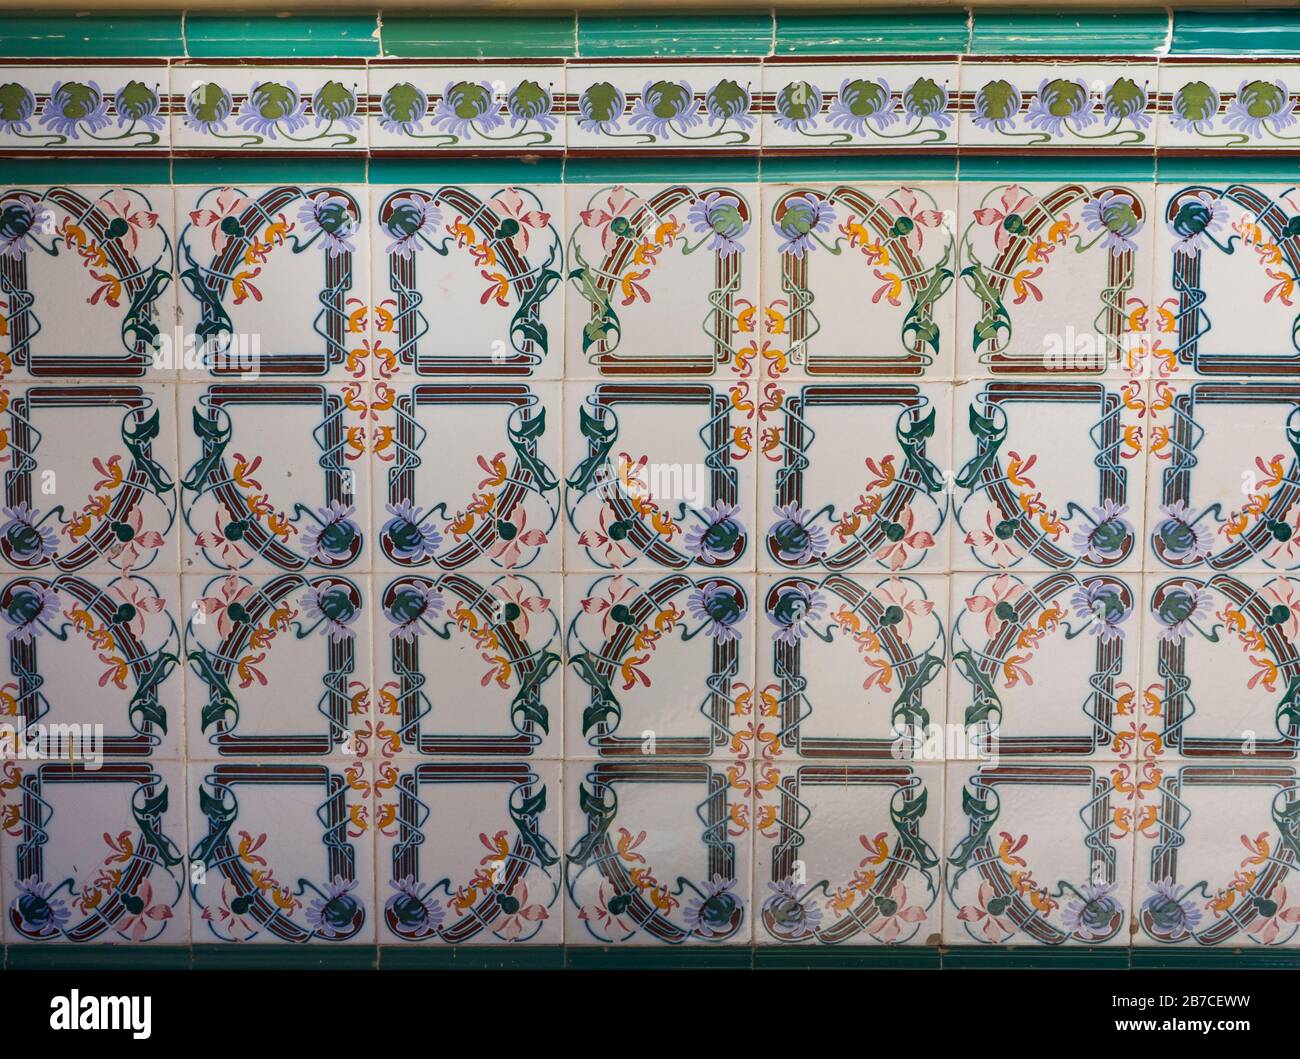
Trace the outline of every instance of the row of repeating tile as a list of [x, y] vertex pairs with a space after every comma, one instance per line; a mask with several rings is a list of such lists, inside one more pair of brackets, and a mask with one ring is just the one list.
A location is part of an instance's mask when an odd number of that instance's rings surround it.
[[[241, 186], [11, 188], [0, 193], [5, 226], [0, 231], [0, 353], [14, 378], [88, 379], [557, 377], [902, 378], [1280, 377], [1300, 366], [1300, 318], [1293, 303], [1300, 266], [1300, 202], [1284, 184], [1031, 181], [764, 184], [695, 180], [522, 185], [439, 183], [377, 187], [307, 183]], [[1250, 305], [1250, 328], [1239, 327], [1241, 305]]]
[[6, 942], [267, 942], [327, 944], [779, 944], [1266, 945], [1296, 944], [1300, 910], [1291, 897], [1300, 791], [1293, 766], [1100, 767], [1085, 763], [970, 766], [638, 761], [575, 763], [401, 760], [348, 767], [290, 760], [271, 762], [109, 762], [97, 770], [46, 762], [26, 771], [7, 809], [2, 878]]
[[1148, 56], [1084, 61], [993, 57], [931, 60], [887, 58], [810, 62], [799, 58], [701, 63], [562, 61], [510, 64], [357, 60], [294, 65], [189, 62], [124, 64], [90, 59], [75, 66], [28, 60], [0, 68], [0, 149], [8, 151], [384, 151], [605, 149], [892, 148], [978, 147], [1024, 151], [1039, 148], [1287, 148], [1293, 143], [1300, 84], [1295, 60], [1156, 60]]

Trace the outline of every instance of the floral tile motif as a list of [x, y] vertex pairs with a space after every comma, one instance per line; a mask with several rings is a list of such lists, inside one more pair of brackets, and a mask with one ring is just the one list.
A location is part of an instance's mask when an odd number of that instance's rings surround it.
[[957, 376], [1095, 375], [1128, 370], [1145, 345], [1154, 246], [1152, 186], [1134, 183], [1089, 186], [1084, 184], [962, 182], [959, 193], [959, 286], [957, 294]]
[[379, 878], [384, 879], [381, 942], [453, 945], [504, 944], [559, 944], [563, 936], [563, 870], [560, 851], [562, 805], [560, 764], [511, 761], [399, 761], [378, 794]]
[[952, 398], [950, 389], [929, 384], [853, 383], [765, 384], [760, 409], [759, 525], [762, 532], [762, 568], [792, 571], [843, 571], [851, 569], [914, 572], [945, 566], [948, 549], [948, 502], [952, 472], [948, 470]]
[[757, 398], [748, 382], [735, 383], [728, 391], [710, 383], [648, 381], [565, 385], [567, 471], [564, 482], [565, 571], [660, 568], [672, 570], [727, 571], [753, 569], [754, 475], [751, 451]]
[[4, 766], [18, 784], [7, 807], [5, 840], [0, 843], [6, 901], [3, 928], [6, 943], [52, 943], [187, 944], [190, 933], [189, 907], [185, 895], [185, 770], [181, 763], [106, 761], [97, 768], [91, 763], [46, 762]]
[[566, 876], [565, 937], [566, 945], [749, 944], [752, 934], [752, 847], [750, 824], [755, 778], [749, 763], [742, 761], [662, 761], [565, 763]]
[[5, 404], [0, 417], [0, 463], [4, 468], [4, 521], [0, 528], [0, 567], [48, 577], [93, 569], [131, 573], [175, 571], [178, 567], [177, 482], [174, 443], [176, 429], [174, 391], [164, 386], [127, 384], [72, 386], [7, 384], [0, 389]]
[[960, 128], [960, 142], [965, 146], [1005, 147], [1018, 152], [1038, 147], [1130, 148], [1155, 146], [1158, 78], [1156, 62], [1126, 59], [1105, 63], [1072, 61], [1068, 63], [984, 62], [963, 59]]
[[868, 577], [831, 574], [761, 577], [761, 605], [768, 621], [760, 623], [756, 752], [765, 758], [816, 762], [908, 760], [920, 754], [928, 730], [945, 723], [948, 587], [946, 578], [889, 575]]
[[496, 571], [484, 573], [436, 572], [402, 575], [380, 584], [373, 639], [376, 693], [376, 747], [386, 756], [397, 753], [512, 761], [561, 755], [563, 702], [562, 583], [559, 576]]
[[650, 572], [643, 575], [617, 572], [591, 577], [573, 576], [566, 580], [565, 656], [570, 670], [566, 684], [566, 757], [643, 758], [658, 755], [695, 758], [746, 752], [753, 731], [754, 579]]
[[369, 273], [369, 229], [365, 220], [366, 188], [285, 184], [255, 187], [178, 187], [176, 191], [179, 228], [176, 251], [181, 321], [193, 340], [183, 363], [188, 378], [286, 376], [365, 377], [370, 310], [364, 297]]
[[451, 382], [398, 386], [377, 382], [373, 401], [375, 489], [371, 497], [378, 538], [376, 564], [396, 570], [559, 570], [561, 557], [561, 391], [558, 384]]
[[[766, 226], [763, 278], [764, 324], [760, 351], [768, 377], [899, 376], [949, 377], [952, 370], [955, 296], [949, 296], [957, 268], [955, 247], [956, 187], [952, 183], [914, 186], [829, 184], [764, 186], [763, 210]], [[864, 342], [863, 335], [893, 336], [892, 341]]]
[[5, 221], [0, 236], [0, 350], [5, 371], [19, 377], [139, 379], [150, 371], [171, 367], [157, 358], [163, 337], [171, 338], [174, 315], [172, 190], [168, 187], [44, 186], [0, 189], [0, 211]]
[[760, 145], [755, 100], [761, 76], [759, 64], [718, 64], [592, 65], [570, 62], [566, 74], [570, 100], [567, 141], [571, 148], [746, 148]]
[[1140, 581], [1102, 572], [1081, 573], [1060, 571], [1035, 574], [1010, 572], [954, 575], [952, 586], [953, 608], [950, 647], [954, 673], [949, 722], [965, 726], [967, 744], [979, 753], [1001, 758], [1030, 756], [1109, 757], [1132, 758], [1138, 749], [1142, 602]]
[[1297, 109], [1300, 104], [1300, 71], [1294, 62], [1251, 59], [1244, 61], [1240, 59], [1216, 59], [1213, 64], [1175, 60], [1162, 63], [1159, 141], [1162, 147], [1226, 149], [1286, 149], [1297, 139]]
[[369, 65], [370, 99], [370, 143], [374, 149], [545, 150], [565, 147], [565, 67], [558, 63], [504, 66], [420, 64], [383, 62]]
[[1234, 765], [1191, 763], [1169, 768], [1151, 795], [1153, 820], [1138, 838], [1134, 917], [1140, 930], [1133, 940], [1139, 945], [1229, 946], [1239, 951], [1256, 946], [1295, 946], [1300, 938], [1300, 905], [1296, 901], [1297, 821], [1300, 817], [1300, 785], [1293, 765], [1240, 762]]
[[1143, 503], [1148, 407], [1143, 383], [1114, 381], [987, 382], [968, 385], [955, 412], [953, 503], [953, 560], [955, 569], [1028, 569], [1114, 571], [1140, 568], [1143, 555]]
[[917, 62], [884, 59], [863, 63], [766, 63], [763, 72], [763, 143], [770, 148], [885, 147], [889, 148], [932, 147], [956, 143], [957, 65], [953, 62]]
[[365, 754], [372, 738], [381, 738], [371, 716], [371, 595], [366, 579], [329, 573], [310, 576], [292, 573], [261, 577], [233, 573], [185, 576], [182, 581], [187, 619], [184, 632], [190, 754], [267, 758], [280, 756], [325, 757], [334, 753]]
[[1300, 748], [1300, 711], [1297, 707], [1300, 672], [1296, 646], [1300, 625], [1300, 580], [1283, 574], [1241, 574], [1208, 570], [1147, 576], [1145, 604], [1149, 612], [1144, 645], [1149, 660], [1143, 697], [1147, 734], [1166, 760], [1204, 763], [1208, 760], [1245, 759], [1251, 762], [1294, 761]]
[[573, 185], [566, 186], [568, 237], [565, 256], [569, 279], [566, 312], [568, 378], [660, 374], [695, 377], [729, 373], [747, 378], [756, 372], [759, 226], [754, 222], [760, 196], [756, 185]]
[[[1293, 307], [1300, 256], [1295, 237], [1300, 231], [1300, 199], [1292, 185], [1210, 182], [1202, 184], [1161, 184], [1156, 201], [1161, 221], [1156, 239], [1156, 316], [1162, 373], [1186, 376], [1274, 376], [1294, 374], [1300, 364], [1300, 315]], [[1249, 327], [1240, 326], [1241, 307], [1249, 306]]]
[[939, 942], [942, 887], [943, 768], [939, 766], [808, 764], [787, 763], [762, 770], [755, 801], [756, 936], [758, 944], [925, 945]]
[[366, 439], [373, 415], [364, 384], [276, 383], [231, 382], [180, 387], [181, 417], [186, 426], [179, 440], [183, 475], [180, 481], [184, 568], [199, 570], [339, 570], [363, 565], [368, 531], [369, 464]]
[[162, 62], [147, 65], [66, 67], [38, 64], [0, 66], [0, 149], [148, 152], [167, 149], [171, 143], [167, 109], [169, 87], [167, 66]]
[[5, 623], [8, 680], [0, 687], [0, 721], [14, 733], [5, 749], [13, 751], [18, 743], [30, 743], [53, 758], [63, 757], [53, 746], [42, 749], [41, 738], [56, 740], [65, 725], [98, 732], [70, 749], [71, 757], [107, 755], [122, 759], [179, 759], [183, 743], [181, 639], [177, 616], [181, 613], [180, 586], [176, 575], [126, 575], [92, 574], [24, 575], [5, 577], [0, 588], [0, 611]]
[[375, 944], [376, 935], [375, 866], [370, 810], [374, 774], [371, 766], [359, 760], [350, 765], [294, 761], [190, 763], [190, 893], [193, 903], [194, 943]]
[[1300, 567], [1300, 449], [1300, 384], [1281, 382], [1248, 382], [1156, 383], [1152, 398], [1152, 458], [1148, 501], [1150, 550], [1158, 568], [1212, 572], [1244, 569], [1289, 571]]
[[529, 187], [487, 185], [371, 188], [371, 209], [383, 241], [373, 254], [374, 328], [372, 352], [376, 377], [433, 377], [477, 375], [497, 377], [557, 377], [563, 371], [564, 203], [562, 186], [542, 184]]
[[1125, 786], [1131, 786], [1132, 765], [1028, 764], [947, 765], [944, 942], [953, 945], [1129, 945], [1134, 849], [1132, 822], [1123, 805]]
[[339, 151], [367, 147], [364, 107], [367, 90], [367, 73], [364, 65], [317, 67], [273, 67], [238, 65], [209, 66], [179, 62], [171, 68], [171, 86], [180, 108], [172, 116], [172, 139], [177, 150], [230, 151], [292, 150]]

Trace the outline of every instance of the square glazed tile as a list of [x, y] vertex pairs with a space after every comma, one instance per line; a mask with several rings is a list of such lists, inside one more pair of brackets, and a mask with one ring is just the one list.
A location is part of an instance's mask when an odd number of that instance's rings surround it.
[[763, 140], [765, 147], [826, 149], [830, 147], [913, 148], [955, 144], [957, 139], [956, 114], [958, 71], [957, 62], [881, 59], [868, 62], [807, 64], [770, 61], [763, 65]]
[[1275, 382], [1159, 382], [1152, 389], [1152, 438], [1148, 508], [1150, 568], [1178, 571], [1293, 570], [1300, 566], [1300, 480], [1297, 476], [1296, 444], [1300, 441], [1300, 384], [1279, 379]]
[[725, 572], [754, 569], [754, 458], [751, 452], [757, 399], [749, 382], [736, 383], [729, 389], [708, 382], [648, 381], [639, 382], [565, 383], [565, 571], [659, 568]]
[[136, 152], [165, 151], [171, 143], [168, 121], [168, 72], [166, 62], [146, 63], [63, 66], [37, 62], [0, 66], [0, 83], [4, 83], [4, 117], [0, 124], [0, 147], [7, 149]]
[[754, 773], [749, 761], [689, 761], [664, 759], [647, 761], [566, 763], [564, 780], [566, 847], [565, 945], [749, 944], [752, 936], [752, 837], [750, 829]]
[[296, 66], [208, 65], [181, 62], [171, 65], [171, 86], [179, 106], [172, 118], [172, 139], [177, 150], [253, 152], [266, 150], [329, 151], [365, 150], [367, 143], [363, 106], [368, 92], [365, 65]]
[[756, 754], [793, 762], [906, 761], [921, 753], [927, 734], [945, 724], [948, 578], [828, 573], [817, 575], [762, 575], [760, 604], [767, 621], [759, 621]]
[[763, 189], [764, 248], [762, 361], [768, 378], [879, 377], [950, 378], [953, 370], [956, 184], [857, 184], [765, 185]]
[[1213, 182], [1160, 184], [1157, 197], [1156, 280], [1157, 321], [1164, 368], [1185, 377], [1247, 376], [1275, 378], [1294, 374], [1300, 366], [1300, 351], [1293, 307], [1300, 253], [1295, 236], [1300, 230], [1300, 199], [1292, 184]]
[[564, 189], [559, 183], [522, 186], [431, 184], [427, 186], [371, 188], [371, 213], [379, 230], [373, 255], [374, 366], [377, 377], [415, 378], [478, 375], [497, 378], [558, 377], [563, 372], [564, 254]]
[[345, 377], [365, 375], [370, 309], [365, 298], [370, 274], [366, 187], [321, 185], [309, 180], [305, 185], [291, 183], [269, 186], [177, 186], [176, 192], [180, 319], [192, 345], [180, 362], [187, 378]]
[[755, 866], [756, 944], [932, 945], [939, 943], [943, 886], [941, 854], [944, 804], [943, 765], [786, 763], [761, 770], [755, 797]]
[[369, 384], [227, 382], [180, 387], [181, 463], [185, 470], [180, 486], [184, 530], [183, 561], [185, 570], [338, 570], [367, 567], [369, 464], [366, 445], [372, 418]]
[[377, 785], [377, 868], [383, 905], [380, 943], [444, 946], [516, 944], [557, 945], [564, 935], [561, 766], [558, 762], [490, 761], [424, 761], [401, 758], [394, 763], [395, 773]]
[[[176, 574], [62, 574], [54, 576], [8, 575], [0, 579], [0, 602], [6, 627], [7, 672], [14, 678], [0, 686], [0, 732], [11, 724], [14, 735], [0, 751], [0, 761], [21, 744], [34, 742], [37, 750], [53, 760], [104, 755], [120, 759], [178, 759], [183, 757], [185, 729], [182, 707], [184, 681], [179, 622], [183, 604]], [[81, 726], [81, 734], [94, 733], [87, 746], [60, 752], [58, 740], [64, 725]]]
[[641, 573], [603, 573], [568, 576], [565, 589], [566, 658], [570, 667], [565, 686], [565, 758], [643, 759], [655, 756], [698, 758], [746, 753], [753, 733], [755, 622], [754, 578], [652, 571]]
[[50, 576], [88, 570], [173, 573], [178, 567], [177, 487], [175, 387], [157, 385], [113, 384], [75, 386], [10, 384], [4, 385], [0, 458], [4, 465], [4, 524], [0, 529], [0, 568]]
[[371, 806], [374, 769], [366, 762], [190, 762], [191, 889], [194, 943], [375, 944], [378, 915]]
[[431, 149], [533, 151], [561, 149], [565, 146], [565, 127], [563, 118], [565, 67], [559, 63], [500, 66], [381, 62], [369, 64], [370, 94], [370, 143], [375, 150]]
[[983, 757], [1131, 758], [1137, 750], [1142, 645], [1142, 586], [1140, 575], [1060, 572], [1024, 572], [954, 574], [952, 581], [952, 623], [950, 641], [953, 671], [949, 721], [964, 728], [964, 743]]
[[1156, 61], [1126, 58], [1105, 62], [1072, 61], [1053, 63], [962, 59], [962, 108], [959, 137], [964, 147], [1003, 147], [1018, 153], [1035, 148], [1085, 147], [1091, 148], [1155, 147], [1158, 76]]
[[567, 144], [572, 148], [649, 148], [730, 149], [759, 147], [759, 130], [754, 99], [761, 79], [759, 63], [590, 65], [570, 62], [567, 69], [567, 87], [572, 102], [568, 117]]
[[1128, 945], [1132, 920], [1131, 901], [1135, 842], [1131, 818], [1125, 815], [1123, 786], [1131, 786], [1132, 765], [1058, 763], [984, 765], [948, 764], [946, 782], [944, 943], [952, 945]]
[[0, 238], [0, 272], [4, 296], [0, 301], [0, 344], [5, 372], [15, 376], [72, 380], [105, 378], [136, 379], [158, 372], [162, 380], [171, 369], [162, 340], [174, 341], [175, 310], [172, 190], [165, 186], [56, 186], [6, 187], [0, 194], [0, 207], [5, 217], [5, 233]]
[[373, 647], [377, 702], [377, 739], [384, 752], [512, 761], [523, 758], [560, 757], [563, 737], [562, 582], [560, 575], [503, 571], [476, 573], [432, 571], [427, 574], [410, 573], [378, 577]]
[[1163, 60], [1160, 77], [1162, 104], [1159, 120], [1159, 140], [1161, 147], [1252, 150], [1286, 148], [1294, 139], [1295, 114], [1300, 86], [1300, 69], [1294, 60], [1271, 60], [1237, 55], [1231, 59], [1216, 59], [1211, 63], [1193, 60]]
[[371, 631], [373, 596], [366, 575], [310, 574], [247, 575], [215, 573], [183, 576], [185, 626], [186, 700], [191, 706], [187, 720], [191, 756], [267, 757], [325, 757], [366, 753], [372, 737], [377, 738], [371, 707]]
[[948, 386], [891, 382], [818, 383], [765, 385], [759, 409], [760, 437], [758, 514], [762, 541], [761, 567], [768, 570], [925, 572], [944, 568], [948, 551], [952, 390]]
[[3, 930], [6, 943], [97, 943], [185, 945], [191, 936], [186, 869], [185, 766], [179, 762], [117, 761], [100, 763], [23, 762], [14, 769], [22, 777], [5, 810], [17, 809], [16, 816], [6, 816], [7, 832], [0, 844], [6, 905]]
[[1066, 377], [1124, 373], [1146, 346], [1155, 241], [1153, 182], [1128, 180], [1109, 184], [971, 181], [960, 183], [958, 212], [960, 284], [957, 293], [957, 377], [964, 378], [1008, 375]]
[[561, 569], [561, 438], [564, 430], [559, 383], [465, 381], [432, 383], [376, 383], [373, 415], [375, 487], [370, 497], [378, 536], [375, 569], [448, 571], [557, 570]]
[[704, 376], [753, 374], [755, 369], [757, 310], [759, 296], [760, 225], [754, 222], [759, 205], [759, 185], [721, 181], [714, 184], [573, 184], [566, 186], [567, 268], [570, 281], [566, 289], [566, 374], [569, 379], [634, 375]]
[[1025, 569], [1121, 571], [1141, 569], [1143, 554], [1143, 497], [1147, 452], [1144, 437], [1151, 421], [1145, 384], [1141, 380], [1061, 381], [973, 381], [958, 388], [955, 416], [952, 543], [954, 570]]
[[1176, 945], [1191, 948], [1229, 947], [1238, 952], [1260, 946], [1294, 946], [1300, 942], [1300, 911], [1294, 874], [1295, 820], [1300, 811], [1300, 785], [1294, 765], [1254, 761], [1229, 767], [1215, 763], [1191, 763], [1167, 769], [1157, 788], [1146, 795], [1151, 818], [1138, 837], [1134, 914], [1138, 928], [1133, 940], [1136, 945]]

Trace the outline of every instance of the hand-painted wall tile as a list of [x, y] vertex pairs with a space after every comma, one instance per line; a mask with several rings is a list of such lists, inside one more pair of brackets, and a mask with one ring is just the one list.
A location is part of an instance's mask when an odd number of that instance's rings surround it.
[[1210, 65], [1200, 62], [1171, 61], [1160, 67], [1161, 97], [1159, 143], [1165, 148], [1236, 149], [1285, 149], [1297, 139], [1296, 111], [1300, 94], [1300, 67], [1292, 63], [1235, 57]]
[[165, 152], [171, 144], [168, 117], [169, 74], [166, 64], [97, 66], [85, 64], [70, 67], [30, 61], [21, 65], [0, 65], [0, 150], [31, 149], [84, 152], [93, 151]]

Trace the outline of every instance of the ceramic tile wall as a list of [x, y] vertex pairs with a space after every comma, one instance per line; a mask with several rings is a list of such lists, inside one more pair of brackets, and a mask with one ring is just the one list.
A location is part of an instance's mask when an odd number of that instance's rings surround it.
[[439, 953], [474, 947], [661, 948], [1300, 948], [1300, 655], [1300, 309], [1300, 201], [1287, 156], [1300, 89], [1286, 25], [1278, 55], [1215, 54], [1210, 25], [1158, 17], [1093, 25], [1106, 54], [1082, 54], [1057, 23], [746, 19], [728, 23], [538, 22], [513, 45], [471, 20], [319, 24], [325, 38], [233, 20], [192, 20], [174, 47], [162, 22], [118, 24], [122, 47], [29, 59], [19, 19], [0, 36], [0, 414], [0, 611], [9, 659], [0, 688], [0, 938], [10, 951], [68, 943], [202, 947], [243, 943]]

